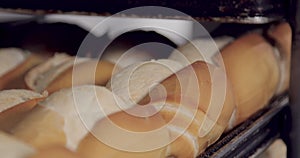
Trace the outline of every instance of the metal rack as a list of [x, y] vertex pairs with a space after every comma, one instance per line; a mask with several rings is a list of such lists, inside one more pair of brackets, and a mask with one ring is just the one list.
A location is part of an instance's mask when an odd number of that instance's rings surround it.
[[289, 21], [292, 27], [293, 33], [292, 53], [291, 66], [291, 74], [290, 93], [290, 104], [292, 120], [291, 121], [291, 130], [289, 135], [289, 139], [287, 139], [288, 149], [288, 157], [295, 158], [296, 158], [300, 157], [300, 152], [299, 148], [300, 144], [300, 81], [299, 83], [300, 77], [300, 67], [299, 69], [300, 63], [299, 61], [300, 57], [300, 1], [298, 0], [291, 0], [290, 5], [290, 14]]
[[287, 129], [289, 128], [286, 124], [290, 119], [289, 114], [288, 101], [288, 97], [289, 96], [285, 95], [278, 98], [272, 102], [268, 108], [259, 111], [249, 119], [231, 131], [226, 134], [213, 145], [198, 157], [203, 158], [213, 157], [217, 158], [226, 157], [248, 157], [254, 155], [259, 155], [263, 151], [277, 138], [281, 138], [287, 135]]
[[[281, 19], [287, 15], [288, 1], [280, 0], [245, 0], [241, 1], [233, 0], [203, 0], [199, 1], [187, 0], [182, 1], [178, 0], [173, 1], [171, 0], [113, 0], [107, 1], [91, 0], [87, 1], [81, 0], [55, 0], [49, 1], [29, 0], [25, 2], [14, 0], [5, 0], [0, 2], [0, 7], [8, 11], [26, 13], [30, 13], [34, 12], [38, 14], [61, 13], [69, 13], [92, 15], [111, 15], [130, 8], [144, 6], [159, 6], [171, 8], [181, 11], [201, 21], [218, 21], [227, 22], [250, 23], [267, 23], [276, 20]], [[161, 13], [154, 12], [153, 9], [150, 13], [146, 11], [138, 16], [144, 16], [156, 18], [167, 18], [186, 19], [187, 17], [180, 16], [180, 15], [164, 13], [164, 16], [157, 16]], [[130, 14], [125, 16], [131, 16]]]
[[[14, 0], [5, 0], [0, 2], [0, 10], [10, 12], [16, 12], [28, 14], [38, 14], [40, 15], [52, 13], [94, 15], [110, 15], [129, 8], [142, 6], [146, 5], [161, 6], [173, 8], [184, 12], [200, 21], [214, 21], [230, 23], [264, 24], [282, 20], [286, 20], [291, 24], [293, 32], [292, 60], [291, 67], [291, 83], [289, 93], [289, 97], [286, 95], [276, 98], [269, 107], [258, 112], [248, 120], [225, 135], [198, 157], [246, 157], [260, 151], [265, 148], [276, 138], [282, 138], [286, 143], [288, 147], [288, 157], [295, 158], [300, 157], [300, 151], [298, 148], [300, 145], [300, 55], [300, 0], [294, 0], [287, 1], [279, 0], [264, 0], [266, 1], [254, 0], [237, 1], [231, 0], [209, 0], [195, 1], [187, 0], [181, 1], [177, 0], [173, 1], [167, 0], [160, 1], [156, 0], [144, 1], [146, 0], [130, 0], [124, 1], [118, 0], [102, 1], [92, 0], [88, 1], [80, 0], [62, 0], [44, 1], [32, 0], [21, 2]], [[146, 12], [139, 17], [153, 18], [180, 19], [188, 19], [191, 17], [184, 17], [172, 14], [168, 15], [160, 16], [156, 13]], [[129, 17], [136, 15], [125, 15]]]

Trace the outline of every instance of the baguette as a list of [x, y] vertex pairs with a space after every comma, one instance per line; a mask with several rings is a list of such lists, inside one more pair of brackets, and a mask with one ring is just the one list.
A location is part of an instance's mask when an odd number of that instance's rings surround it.
[[[223, 37], [218, 37], [214, 39], [210, 38], [201, 38], [193, 40], [185, 45], [181, 46], [172, 52], [168, 58], [168, 59], [176, 61], [186, 66], [187, 66], [196, 61], [204, 61], [213, 64], [214, 62], [212, 58], [216, 53], [219, 53], [219, 50], [233, 41], [234, 39], [233, 37], [225, 36]], [[214, 41], [215, 43], [212, 42]]]
[[291, 56], [292, 40], [292, 31], [290, 26], [288, 23], [284, 22], [277, 25], [275, 27], [268, 30], [268, 35], [275, 40], [275, 45], [279, 52], [279, 57], [278, 59], [280, 67], [281, 72], [280, 75], [280, 81], [277, 89], [276, 92], [277, 95], [287, 91], [289, 87], [290, 75]]
[[244, 121], [260, 109], [266, 106], [269, 101], [274, 95], [277, 87], [279, 83], [280, 73], [279, 64], [278, 62], [272, 46], [261, 36], [255, 33], [249, 33], [239, 38], [224, 48], [221, 52], [222, 60], [216, 59], [220, 64], [223, 60], [228, 78], [231, 81], [236, 101], [236, 111], [233, 116], [229, 129], [239, 124]]
[[39, 149], [54, 145], [65, 145], [66, 143], [66, 137], [64, 132], [63, 129], [65, 123], [63, 117], [61, 116], [57, 113], [56, 112], [44, 107], [40, 106], [36, 106], [28, 115], [13, 128], [11, 129], [10, 133], [11, 133], [17, 138], [25, 142], [38, 149]]
[[176, 62], [171, 60], [161, 59], [156, 61], [155, 60], [138, 63], [129, 66], [117, 73], [112, 76], [111, 80], [107, 83], [106, 87], [111, 90], [114, 94], [123, 100], [125, 104], [124, 106], [133, 105], [137, 104], [143, 97], [147, 95], [148, 91], [154, 86], [175, 72], [181, 69], [183, 66]]
[[90, 84], [105, 85], [108, 80], [109, 80], [113, 70], [114, 65], [108, 62], [104, 61], [99, 61], [87, 58], [77, 58], [75, 62], [75, 57], [70, 56], [65, 54], [57, 54], [46, 62], [34, 68], [30, 71], [28, 73], [25, 77], [25, 82], [28, 88], [35, 91], [40, 92], [47, 90], [50, 94], [58, 90], [63, 88], [67, 88], [78, 85], [86, 84]]
[[71, 150], [75, 150], [79, 142], [88, 132], [93, 126], [95, 122], [109, 114], [120, 110], [112, 93], [104, 87], [88, 85], [71, 88], [63, 89], [52, 94], [44, 101], [32, 112], [18, 124], [11, 131], [15, 136], [38, 148], [42, 148], [53, 145], [61, 145], [66, 147]]
[[[222, 70], [204, 62], [198, 61], [170, 76], [157, 85], [139, 102], [140, 106], [135, 106], [131, 109], [112, 114], [96, 123], [92, 131], [81, 141], [77, 150], [82, 157], [95, 158], [100, 156], [109, 157], [195, 157], [202, 152], [219, 138], [227, 126], [229, 120], [234, 108], [234, 97], [229, 83], [226, 79], [226, 75]], [[135, 132], [149, 132], [157, 128], [162, 129], [158, 132], [164, 132], [154, 137], [139, 137]], [[211, 94], [214, 88], [218, 87], [221, 84], [225, 84], [224, 93]], [[157, 144], [149, 150], [147, 147], [148, 143]], [[211, 70], [214, 77], [209, 75]], [[129, 131], [129, 133], [124, 134], [124, 131]], [[219, 100], [216, 102], [211, 100]], [[184, 85], [183, 88], [180, 84]]]
[[35, 53], [31, 53], [15, 48], [7, 48], [3, 49], [0, 49], [0, 90], [3, 89], [21, 89], [26, 88], [25, 83], [23, 78], [28, 71], [33, 67], [39, 64], [48, 58], [48, 56]]
[[116, 73], [121, 70], [130, 65], [141, 62], [148, 61], [154, 58], [150, 53], [134, 48], [130, 49], [119, 47], [115, 47], [117, 48], [112, 48], [108, 51], [103, 54], [103, 56], [101, 56], [101, 60], [109, 61], [115, 65], [114, 73]]
[[162, 127], [166, 124], [165, 123], [164, 119], [157, 113], [151, 116], [147, 117], [140, 116], [142, 117], [133, 116], [127, 113], [134, 111], [138, 113], [147, 113], [154, 110], [154, 108], [149, 106], [145, 109], [141, 109], [136, 106], [126, 111], [128, 112], [122, 111], [109, 115], [108, 117], [104, 118], [97, 122], [92, 130], [80, 143], [77, 150], [79, 154], [83, 157], [88, 158], [95, 158], [102, 157], [111, 158], [109, 157], [120, 158], [126, 157], [135, 158], [151, 158], [155, 157], [157, 158], [162, 157], [160, 158], [166, 157], [166, 145], [169, 141], [169, 134], [167, 129]]
[[19, 89], [17, 90], [8, 90], [0, 91], [0, 130], [6, 131], [7, 132], [12, 128], [26, 116], [40, 101], [44, 100], [47, 94], [41, 94], [33, 92], [28, 90], [23, 90]]
[[5, 49], [0, 49], [0, 55], [2, 62], [1, 60], [0, 71], [0, 76], [1, 76], [9, 71], [13, 69], [26, 60], [28, 53], [23, 52], [21, 49], [13, 48], [7, 48]]
[[230, 82], [226, 78], [225, 72], [220, 68], [214, 67], [213, 65], [205, 63], [201, 61], [197, 61], [172, 75], [160, 83], [160, 85], [152, 89], [148, 95], [140, 101], [140, 105], [154, 105], [159, 111], [168, 124], [171, 135], [171, 139], [175, 141], [170, 144], [168, 151], [168, 156], [183, 157], [195, 157], [202, 152], [219, 138], [227, 126], [230, 118], [235, 106], [234, 97]]

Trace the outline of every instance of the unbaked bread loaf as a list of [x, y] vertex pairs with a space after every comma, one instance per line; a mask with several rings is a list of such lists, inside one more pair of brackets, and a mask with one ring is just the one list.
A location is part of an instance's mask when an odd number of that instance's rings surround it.
[[25, 77], [25, 81], [28, 88], [40, 92], [46, 90], [50, 93], [54, 92], [60, 89], [85, 84], [90, 84], [105, 85], [108, 80], [109, 80], [113, 70], [114, 65], [108, 62], [104, 61], [98, 61], [94, 59], [84, 58], [76, 58], [63, 53], [57, 54], [46, 62], [32, 69]]
[[6, 90], [0, 91], [0, 130], [8, 131], [26, 116], [26, 114], [30, 111], [41, 101], [45, 98], [47, 94], [40, 94], [32, 91], [19, 89], [17, 90]]
[[242, 122], [257, 111], [267, 105], [269, 101], [274, 95], [276, 90], [279, 83], [280, 73], [279, 64], [275, 55], [273, 47], [260, 35], [255, 33], [249, 33], [239, 38], [224, 48], [221, 52], [222, 60], [217, 61], [220, 63], [224, 62], [225, 67], [228, 78], [231, 81], [236, 101], [236, 111], [229, 126], [231, 128]]
[[174, 50], [171, 54], [168, 59], [174, 60], [186, 66], [191, 64], [196, 61], [204, 61], [212, 64], [214, 62], [212, 58], [215, 54], [219, 52], [223, 47], [227, 45], [234, 40], [234, 38], [229, 36], [221, 36], [223, 37], [211, 38], [201, 38], [193, 40], [182, 46]]
[[71, 150], [75, 150], [79, 142], [88, 132], [93, 126], [96, 121], [106, 116], [107, 115], [120, 110], [117, 105], [115, 98], [111, 92], [104, 87], [89, 85], [81, 86], [71, 88], [63, 89], [52, 94], [44, 101], [39, 104], [42, 105], [38, 107], [19, 123], [12, 131], [12, 133], [21, 139], [39, 148], [55, 144], [64, 145]]
[[1, 131], [0, 132], [0, 148], [1, 158], [27, 158], [35, 153], [36, 151], [34, 148], [8, 134]]
[[13, 89], [17, 88], [20, 89], [25, 88], [25, 85], [23, 77], [28, 70], [47, 59], [48, 57], [47, 55], [43, 55], [36, 53], [32, 53], [16, 48], [4, 48], [0, 49], [0, 90], [3, 89]]
[[137, 104], [148, 92], [151, 88], [172, 74], [184, 67], [178, 62], [166, 59], [161, 59], [159, 60], [155, 60], [137, 63], [129, 66], [123, 69], [119, 72], [113, 75], [111, 79], [107, 84], [106, 87], [112, 91], [115, 95], [119, 97], [124, 100], [125, 105], [123, 106], [133, 105]]

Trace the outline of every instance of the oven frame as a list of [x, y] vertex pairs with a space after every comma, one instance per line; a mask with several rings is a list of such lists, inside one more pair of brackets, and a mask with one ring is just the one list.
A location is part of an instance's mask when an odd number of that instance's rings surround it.
[[[32, 0], [24, 2], [19, 2], [15, 0], [5, 0], [0, 3], [0, 10], [3, 11], [30, 14], [41, 14], [58, 13], [96, 15], [108, 15], [116, 13], [120, 9], [135, 7], [142, 5], [151, 5], [164, 6], [183, 10], [187, 10], [188, 14], [200, 21], [214, 21], [240, 23], [269, 23], [282, 20], [289, 22], [292, 28], [292, 51], [291, 66], [290, 87], [288, 93], [273, 100], [269, 107], [258, 112], [248, 120], [232, 130], [204, 152], [198, 157], [244, 157], [252, 155], [263, 150], [257, 150], [266, 148], [277, 138], [282, 138], [287, 145], [288, 152], [287, 153], [289, 158], [300, 158], [300, 94], [300, 0], [294, 0], [284, 1], [286, 5], [281, 5], [278, 9], [280, 14], [274, 14], [274, 9], [270, 12], [251, 12], [247, 15], [242, 16], [231, 11], [225, 12], [216, 11], [212, 12], [206, 11], [200, 13], [198, 9], [194, 8], [189, 11], [189, 7], [194, 7], [188, 3], [182, 4], [170, 3], [170, 1], [159, 1], [153, 0], [147, 1], [137, 1], [135, 0], [122, 2], [117, 0], [111, 0], [100, 8], [93, 7], [86, 9], [80, 8], [83, 6], [102, 5], [98, 0], [92, 0], [88, 3], [80, 0], [48, 1], [44, 1]], [[228, 3], [232, 1], [224, 0], [213, 0], [218, 6], [223, 2]], [[269, 20], [262, 19], [257, 21], [253, 21], [255, 16], [260, 17], [269, 17]], [[123, 7], [114, 6], [119, 3], [122, 3]], [[274, 0], [272, 1], [280, 2], [284, 0]], [[71, 2], [75, 2], [73, 5], [67, 5]], [[79, 11], [74, 13], [72, 9]], [[223, 16], [223, 19], [217, 16]], [[179, 17], [184, 19], [187, 17]], [[176, 0], [174, 2], [180, 2]], [[184, 2], [189, 2], [188, 0]]]

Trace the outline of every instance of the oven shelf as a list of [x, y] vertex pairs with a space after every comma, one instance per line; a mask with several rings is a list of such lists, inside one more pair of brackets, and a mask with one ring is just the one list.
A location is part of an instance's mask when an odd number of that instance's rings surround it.
[[285, 131], [289, 131], [289, 125], [287, 125], [289, 117], [288, 96], [282, 96], [273, 101], [267, 109], [264, 109], [258, 112], [249, 119], [237, 127], [226, 134], [213, 145], [207, 149], [207, 150], [197, 158], [205, 158], [212, 157], [216, 158], [227, 157], [248, 157], [258, 152], [261, 148], [265, 149], [273, 141], [277, 138], [282, 137], [286, 135]]
[[[0, 11], [27, 14], [35, 14], [42, 15], [55, 13], [62, 14], [88, 15], [97, 16], [108, 16], [128, 8], [144, 6], [161, 6], [176, 9], [183, 12], [200, 21], [214, 21], [228, 23], [252, 23], [263, 24], [284, 19], [290, 23], [293, 29], [293, 41], [291, 79], [290, 97], [284, 96], [279, 97], [266, 109], [260, 111], [248, 120], [226, 134], [214, 144], [198, 157], [200, 158], [213, 157], [246, 157], [254, 154], [267, 147], [275, 138], [282, 138], [287, 144], [289, 157], [295, 158], [300, 156], [300, 151], [297, 149], [300, 144], [300, 114], [300, 87], [299, 83], [300, 75], [300, 50], [300, 0], [294, 0], [287, 1], [281, 0], [245, 0], [241, 1], [229, 0], [202, 0], [196, 1], [186, 0], [182, 1], [176, 0], [172, 1], [168, 0], [159, 1], [155, 0], [127, 0], [123, 1], [119, 0], [102, 1], [96, 0], [59, 0], [46, 1], [30, 0], [26, 1], [8, 0], [4, 0], [0, 2]], [[145, 17], [167, 19], [188, 19], [191, 17], [182, 17], [174, 15], [170, 16], [159, 16], [155, 14], [146, 13], [138, 16]], [[125, 15], [131, 17], [136, 15]], [[288, 138], [292, 135], [291, 139]]]
[[[202, 0], [198, 1], [184, 0], [165, 0], [161, 1], [155, 0], [111, 0], [107, 1], [91, 0], [87, 1], [83, 0], [55, 0], [49, 1], [29, 0], [25, 1], [11, 0], [4, 0], [0, 2], [0, 8], [5, 11], [35, 14], [64, 13], [108, 16], [130, 8], [146, 6], [160, 6], [175, 9], [180, 11], [200, 21], [216, 21], [223, 22], [246, 23], [267, 23], [281, 19], [287, 15], [288, 11], [288, 1], [280, 0], [245, 0], [241, 1], [231, 0]], [[155, 18], [188, 19], [191, 17], [188, 17], [171, 13], [167, 13], [155, 12], [150, 8], [149, 12], [145, 10], [137, 15], [133, 15], [125, 14], [125, 16], [134, 16]]]

